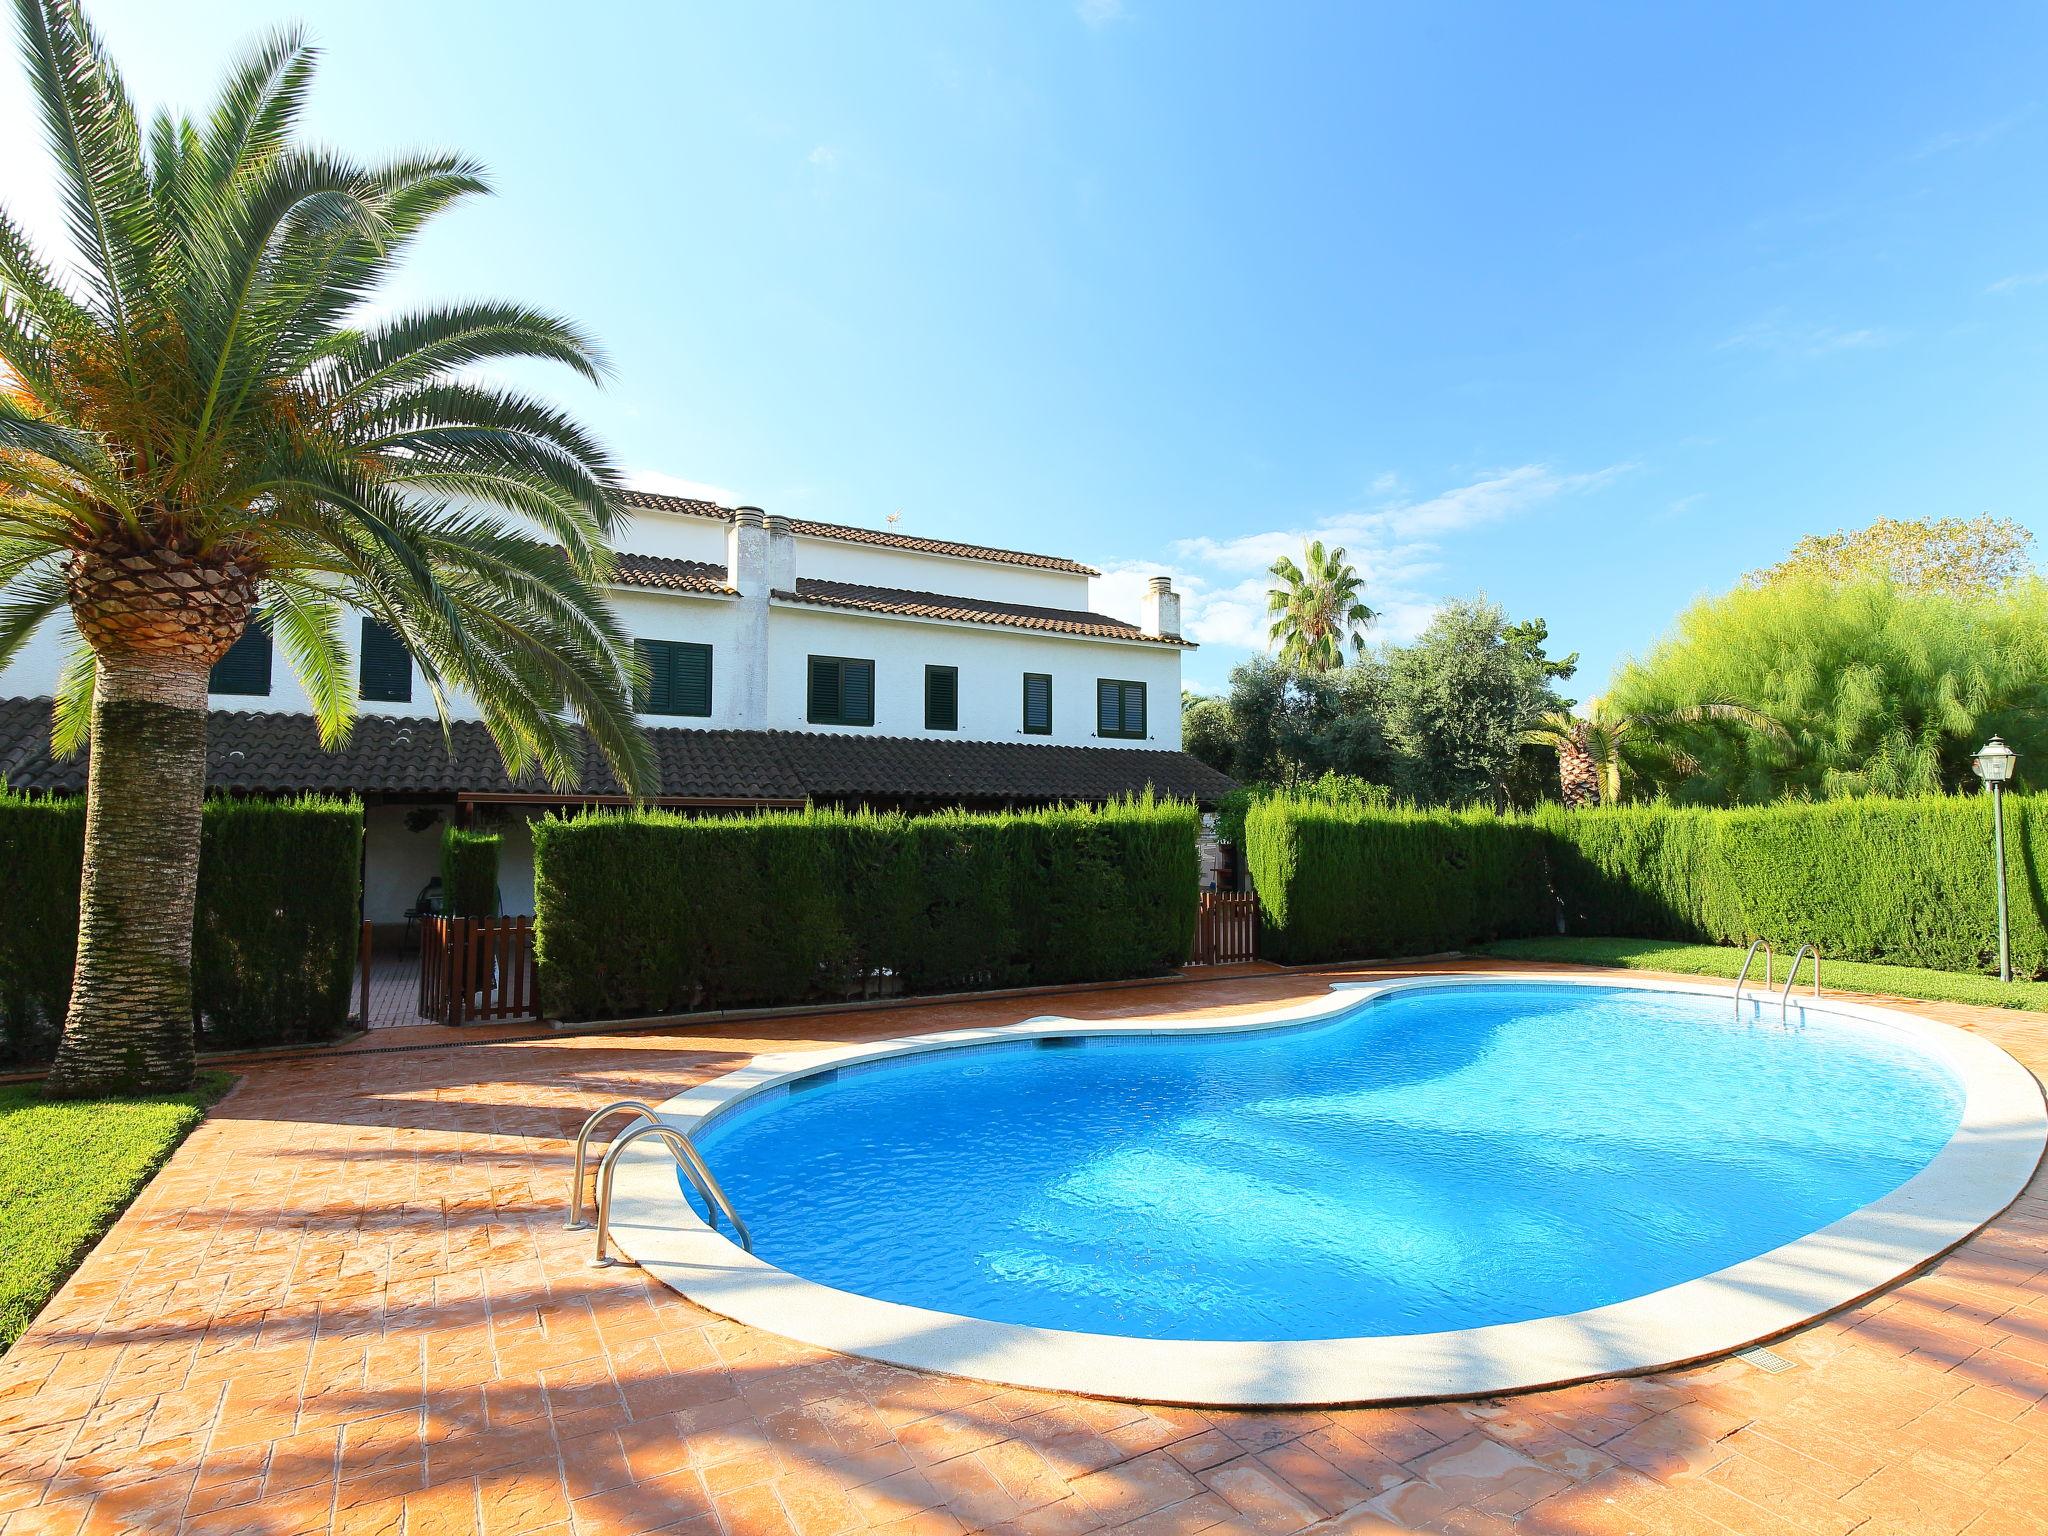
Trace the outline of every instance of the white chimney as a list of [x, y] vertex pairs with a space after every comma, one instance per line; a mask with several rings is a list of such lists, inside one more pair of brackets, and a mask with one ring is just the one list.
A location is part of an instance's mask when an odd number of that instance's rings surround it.
[[767, 564], [769, 589], [773, 591], [795, 591], [797, 578], [794, 540], [789, 519], [769, 514], [764, 520], [767, 537]]
[[746, 597], [764, 595], [770, 589], [770, 541], [764, 512], [758, 507], [742, 506], [734, 509], [727, 540], [727, 582]]
[[1180, 597], [1172, 588], [1170, 576], [1153, 576], [1149, 581], [1143, 604], [1141, 627], [1146, 634], [1158, 638], [1181, 639]]

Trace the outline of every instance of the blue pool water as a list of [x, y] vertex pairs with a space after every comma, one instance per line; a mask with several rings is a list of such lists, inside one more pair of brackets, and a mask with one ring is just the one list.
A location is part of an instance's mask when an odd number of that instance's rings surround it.
[[1875, 1027], [1819, 1016], [1806, 1026], [1734, 1021], [1726, 1000], [1593, 986], [1487, 984], [1435, 988], [1372, 1000], [1328, 1022], [1242, 1035], [1093, 1039], [1056, 1048], [1014, 1042], [875, 1063], [749, 1104], [706, 1129], [702, 1150], [750, 1226], [761, 1259], [821, 1284], [938, 1311], [1059, 1329], [1176, 1339], [1291, 1340], [1440, 1331], [1571, 1312], [1641, 1295], [1763, 1253], [1872, 1202], [1920, 1170], [1956, 1130], [1962, 1094], [1944, 1068]]

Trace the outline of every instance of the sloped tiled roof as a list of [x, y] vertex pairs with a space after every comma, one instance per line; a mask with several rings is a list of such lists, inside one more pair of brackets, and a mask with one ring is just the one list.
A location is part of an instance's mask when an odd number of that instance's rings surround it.
[[618, 584], [649, 589], [730, 595], [737, 596], [736, 590], [728, 584], [726, 568], [721, 564], [650, 555], [621, 552], [616, 555]]
[[1013, 627], [1066, 634], [1192, 647], [1192, 641], [1149, 635], [1134, 624], [1090, 611], [1047, 608], [1022, 604], [819, 579], [798, 578], [795, 591], [777, 590], [771, 595], [781, 600], [857, 611]]
[[[844, 733], [656, 728], [647, 731], [660, 767], [660, 796], [679, 799], [756, 800], [1097, 801], [1150, 788], [1164, 795], [1214, 802], [1234, 782], [1185, 753], [1144, 749], [895, 737]], [[455, 721], [445, 735], [435, 720], [372, 714], [361, 717], [346, 748], [324, 752], [310, 715], [216, 710], [209, 718], [207, 783], [214, 790], [260, 793], [311, 791], [415, 796], [545, 793], [544, 785], [511, 781], [483, 724]], [[0, 780], [21, 791], [76, 793], [85, 785], [86, 758], [57, 759], [49, 748], [49, 699], [0, 699]], [[621, 788], [597, 755], [587, 752], [580, 795], [616, 795]]]
[[[791, 531], [798, 536], [829, 539], [967, 559], [1085, 575], [1100, 575], [1097, 569], [1065, 558], [902, 534], [891, 531], [795, 519], [789, 519]], [[733, 512], [710, 501], [629, 490], [620, 496], [625, 505], [731, 522]]]

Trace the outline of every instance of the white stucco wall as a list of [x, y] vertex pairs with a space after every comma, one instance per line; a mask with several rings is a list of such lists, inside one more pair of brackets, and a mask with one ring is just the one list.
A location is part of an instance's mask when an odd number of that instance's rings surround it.
[[[1176, 648], [848, 614], [777, 604], [770, 628], [769, 727], [829, 732], [1177, 750], [1180, 745], [1179, 652]], [[805, 719], [808, 659], [813, 654], [872, 659], [875, 663], [875, 724], [872, 728], [811, 725]], [[1095, 733], [1095, 681], [1107, 677], [1147, 684], [1148, 739], [1099, 738]], [[924, 667], [929, 663], [959, 667], [959, 731], [925, 732], [923, 712]], [[1022, 729], [1022, 679], [1025, 672], [1045, 672], [1053, 677], [1053, 734], [1025, 735]]]

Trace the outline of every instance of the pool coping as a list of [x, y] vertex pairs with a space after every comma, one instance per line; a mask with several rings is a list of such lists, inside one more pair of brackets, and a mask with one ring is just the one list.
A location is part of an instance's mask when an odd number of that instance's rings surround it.
[[[2048, 1108], [2035, 1077], [1997, 1045], [1954, 1026], [1872, 1004], [1806, 997], [1793, 1008], [1894, 1029], [1956, 1074], [1965, 1098], [1958, 1131], [1924, 1168], [1887, 1195], [1816, 1232], [1704, 1277], [1575, 1314], [1437, 1333], [1302, 1341], [1184, 1341], [1091, 1334], [993, 1322], [883, 1301], [811, 1282], [761, 1261], [703, 1223], [678, 1192], [674, 1160], [653, 1136], [627, 1147], [616, 1168], [610, 1228], [617, 1247], [656, 1279], [712, 1312], [804, 1343], [912, 1368], [1008, 1385], [1154, 1403], [1236, 1407], [1327, 1406], [1486, 1396], [1669, 1367], [1726, 1354], [1793, 1329], [1894, 1283], [1969, 1237], [2020, 1195], [2048, 1147]], [[1327, 993], [1266, 1010], [1211, 1020], [1168, 1016], [1087, 1020], [1042, 1016], [1009, 1025], [766, 1055], [656, 1106], [664, 1120], [689, 1133], [758, 1094], [823, 1069], [965, 1046], [1047, 1036], [1241, 1033], [1312, 1021], [1351, 1008], [1363, 997], [1450, 986], [1571, 985], [1733, 997], [1732, 988], [1708, 982], [1490, 971], [1333, 983]], [[1760, 1016], [1771, 1002], [1750, 992], [1747, 1006]]]

